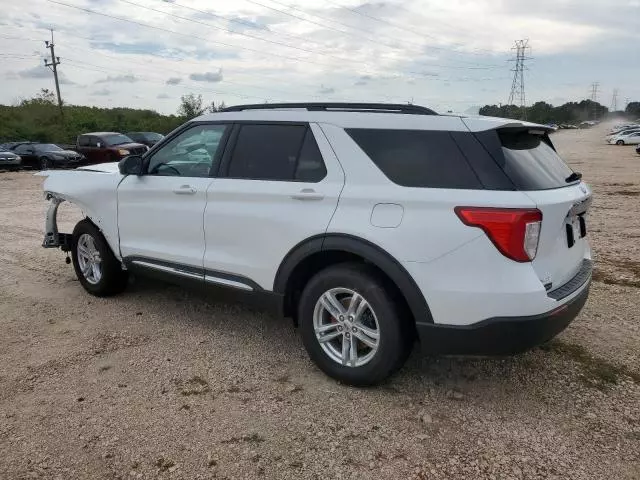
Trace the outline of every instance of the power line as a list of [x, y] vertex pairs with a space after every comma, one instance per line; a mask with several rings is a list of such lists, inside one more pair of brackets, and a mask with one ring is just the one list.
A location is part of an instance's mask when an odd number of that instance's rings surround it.
[[516, 50], [515, 66], [513, 70], [514, 74], [510, 94], [506, 105], [513, 105], [517, 96], [519, 96], [519, 100], [522, 118], [526, 120], [526, 102], [524, 74], [525, 66], [525, 61], [529, 59], [526, 55], [527, 50], [531, 48], [528, 46], [529, 39], [525, 39], [523, 40], [517, 40], [512, 50]]
[[[262, 3], [255, 0], [245, 0], [245, 1], [300, 20], [319, 26], [324, 29], [327, 29], [341, 33], [379, 45], [391, 48], [398, 50], [402, 50], [402, 48], [392, 44], [385, 43], [347, 31], [343, 30], [321, 23], [291, 13]], [[348, 28], [366, 33], [370, 33], [369, 31], [314, 13], [310, 13], [300, 8], [275, 0], [269, 0], [273, 3], [307, 15], [321, 19], [325, 21], [329, 21]], [[414, 42], [403, 40], [405, 44], [411, 44], [415, 46], [421, 51], [426, 48], [444, 51], [451, 53], [462, 53], [449, 48], [429, 46], [428, 47]], [[460, 60], [452, 60], [457, 62], [476, 64], [480, 69], [484, 65], [484, 69], [495, 68], [502, 68], [498, 65], [479, 64], [472, 62], [467, 62]], [[394, 41], [395, 39], [385, 36], [381, 37]], [[460, 67], [450, 66], [449, 68], [466, 68]], [[426, 35], [421, 34], [421, 36], [430, 36]]]
[[[324, 0], [328, 3], [347, 10], [355, 14], [395, 28], [404, 32], [410, 32], [421, 37], [427, 37], [438, 40], [438, 38], [430, 34], [411, 29], [405, 24], [398, 24], [385, 19], [374, 16], [352, 7], [346, 6], [331, 0]], [[442, 50], [457, 53], [457, 50], [449, 49], [442, 47], [434, 47], [430, 46], [426, 48], [430, 48], [436, 50]], [[482, 53], [464, 52], [463, 53], [482, 55]], [[270, 0], [277, 4], [275, 0]], [[403, 9], [407, 11], [409, 10]]]
[[241, 32], [237, 32], [230, 29], [216, 26], [208, 23], [174, 14], [173, 13], [138, 4], [138, 3], [128, 0], [119, 0], [122, 2], [141, 8], [163, 14], [186, 21], [199, 24], [222, 31], [273, 44], [302, 51], [308, 53], [326, 56], [342, 61], [350, 61], [348, 59], [318, 52], [306, 48], [272, 40]]
[[[319, 63], [305, 58], [288, 56], [254, 49], [212, 40], [194, 35], [175, 31], [125, 18], [115, 16], [74, 5], [67, 4], [56, 0], [47, 0], [48, 2], [83, 11], [87, 13], [93, 14], [133, 24], [177, 35], [196, 39], [210, 43], [226, 46], [227, 47], [250, 51], [262, 55], [266, 55], [291, 60], [314, 64], [324, 66], [331, 66], [333, 65]], [[142, 7], [146, 9], [151, 7]]]
[[[177, 15], [173, 13], [138, 4], [130, 0], [119, 0], [122, 2], [141, 8], [160, 13], [186, 21], [199, 24], [230, 33], [235, 34], [281, 46], [296, 49], [308, 53], [319, 55], [343, 62], [355, 63], [360, 64], [375, 71], [376, 67], [364, 62], [355, 61], [351, 58], [341, 57], [308, 49], [303, 47], [293, 46], [286, 43], [270, 40], [245, 33], [239, 32], [235, 32], [229, 29], [215, 26], [205, 22]], [[488, 67], [479, 66], [461, 67], [430, 64], [427, 66], [435, 66], [443, 68], [457, 68], [480, 69], [488, 69]], [[328, 64], [312, 62], [324, 66], [334, 66]], [[412, 73], [419, 74], [417, 71]]]

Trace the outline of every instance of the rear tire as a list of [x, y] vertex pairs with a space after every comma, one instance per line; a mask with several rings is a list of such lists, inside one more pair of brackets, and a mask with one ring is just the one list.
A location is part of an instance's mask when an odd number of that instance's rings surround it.
[[96, 226], [90, 221], [86, 219], [81, 221], [75, 226], [72, 237], [72, 247], [71, 251], [74, 268], [78, 279], [86, 291], [94, 296], [103, 297], [110, 296], [120, 293], [126, 288], [128, 281], [128, 272], [122, 269], [119, 261], [114, 255], [105, 238]]
[[[385, 380], [403, 365], [411, 350], [410, 330], [403, 325], [398, 307], [384, 287], [383, 283], [374, 270], [361, 263], [335, 265], [321, 271], [311, 278], [302, 292], [298, 306], [298, 315], [303, 343], [311, 359], [329, 376], [346, 384], [357, 386], [368, 386], [377, 384]], [[328, 303], [333, 306], [328, 309], [323, 306]], [[348, 310], [351, 305], [354, 311]], [[360, 308], [356, 305], [365, 305]]]

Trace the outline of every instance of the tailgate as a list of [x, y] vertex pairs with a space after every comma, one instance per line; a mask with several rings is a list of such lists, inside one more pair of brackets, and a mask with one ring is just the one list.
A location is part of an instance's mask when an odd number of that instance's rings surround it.
[[591, 192], [588, 185], [581, 183], [557, 189], [540, 191], [530, 191], [524, 192], [535, 202], [537, 207], [542, 213], [542, 222], [537, 253], [532, 265], [538, 276], [548, 290], [556, 289], [570, 280], [580, 269], [585, 258], [590, 258], [590, 248], [585, 236], [588, 229], [586, 215], [591, 202]]

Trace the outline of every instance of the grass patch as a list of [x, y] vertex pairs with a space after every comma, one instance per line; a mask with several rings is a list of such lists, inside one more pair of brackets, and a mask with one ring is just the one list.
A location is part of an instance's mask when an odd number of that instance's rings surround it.
[[577, 344], [569, 343], [559, 340], [555, 340], [542, 347], [544, 350], [555, 352], [570, 358], [580, 364], [582, 372], [582, 379], [586, 385], [597, 388], [601, 390], [606, 390], [610, 385], [614, 385], [618, 383], [619, 377], [623, 376], [630, 378], [636, 383], [640, 384], [640, 373], [631, 370], [624, 366], [614, 364], [603, 359], [592, 355], [582, 346]]
[[616, 190], [618, 191], [609, 192], [606, 194], [611, 195], [630, 196], [634, 197], [636, 196], [640, 196], [640, 191], [628, 190]]
[[255, 444], [264, 442], [266, 440], [262, 436], [255, 432], [250, 434], [244, 435], [237, 437], [231, 437], [230, 439], [222, 440], [219, 442], [225, 444], [238, 443], [242, 443], [242, 442]]
[[619, 260], [607, 259], [605, 262], [621, 270], [630, 273], [632, 278], [615, 276], [596, 267], [592, 275], [593, 281], [599, 282], [607, 284], [640, 288], [640, 261], [624, 260]]
[[184, 396], [201, 395], [209, 392], [210, 388], [207, 381], [202, 378], [198, 376], [195, 376], [183, 382], [179, 382], [178, 385], [180, 394]]

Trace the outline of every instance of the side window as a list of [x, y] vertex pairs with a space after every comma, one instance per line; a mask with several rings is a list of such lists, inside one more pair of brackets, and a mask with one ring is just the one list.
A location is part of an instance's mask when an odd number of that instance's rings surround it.
[[101, 146], [104, 146], [104, 142], [101, 142], [99, 138], [94, 136], [89, 136], [88, 139], [88, 146], [91, 147], [97, 147], [99, 142], [101, 143]]
[[382, 172], [393, 182], [401, 186], [460, 189], [474, 189], [483, 188], [478, 179], [449, 132], [441, 131], [374, 129], [346, 129], [347, 133]]
[[326, 171], [323, 160], [312, 133], [307, 126], [299, 125], [275, 125], [258, 124], [254, 125], [241, 125], [236, 143], [230, 162], [228, 177], [235, 178], [261, 180], [316, 182], [321, 180], [326, 175]]
[[148, 167], [148, 175], [195, 177], [208, 177], [213, 167], [217, 167], [221, 156], [221, 145], [224, 134], [228, 126], [217, 124], [215, 125], [197, 125], [181, 133], [166, 144], [151, 157]]
[[14, 149], [15, 153], [20, 154], [25, 154], [34, 148], [33, 147], [33, 146], [28, 144], [24, 144], [18, 146]]
[[313, 133], [311, 129], [307, 129], [295, 172], [294, 179], [303, 182], [319, 182], [326, 176], [327, 172], [321, 153], [315, 140]]
[[78, 146], [84, 147], [89, 146], [90, 146], [90, 137], [85, 135], [82, 135], [78, 137]]

